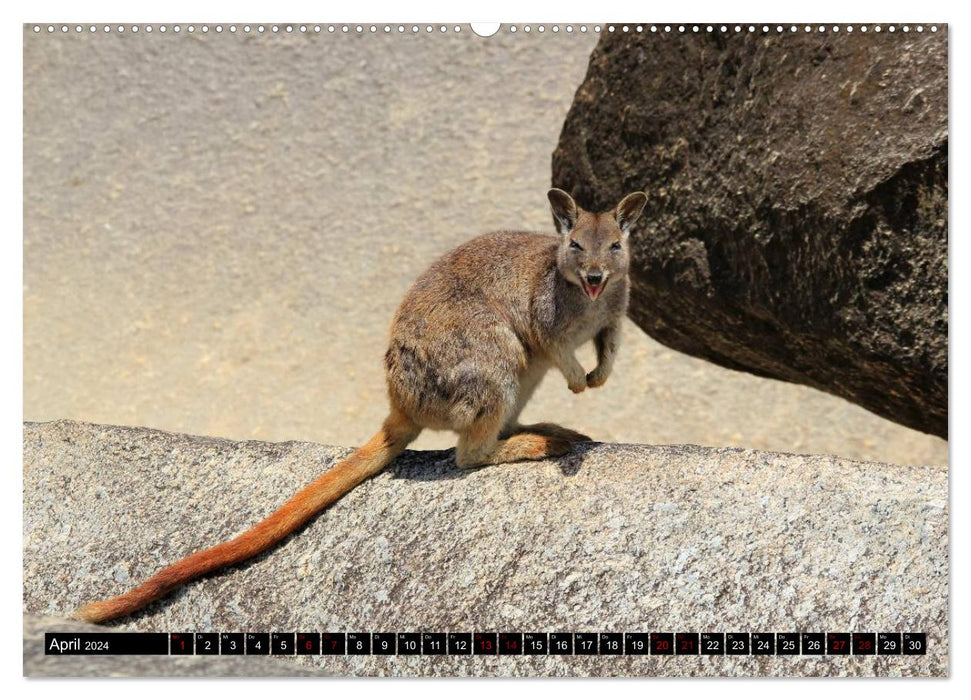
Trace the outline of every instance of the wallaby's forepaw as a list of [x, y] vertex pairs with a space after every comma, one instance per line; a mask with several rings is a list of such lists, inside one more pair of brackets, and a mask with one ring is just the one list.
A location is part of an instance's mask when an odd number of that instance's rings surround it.
[[584, 377], [584, 381], [581, 383], [569, 383], [568, 385], [571, 391], [576, 394], [582, 393], [587, 387], [586, 379]]
[[586, 375], [586, 385], [590, 388], [597, 388], [603, 386], [606, 382], [608, 375], [606, 372], [602, 372], [599, 367], [598, 367]]

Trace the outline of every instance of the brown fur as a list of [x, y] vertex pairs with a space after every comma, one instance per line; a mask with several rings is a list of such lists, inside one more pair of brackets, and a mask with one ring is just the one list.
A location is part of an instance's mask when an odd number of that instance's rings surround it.
[[[640, 214], [647, 197], [641, 193], [628, 194], [613, 212], [594, 214], [579, 209], [567, 193], [554, 189], [548, 194], [560, 236], [517, 232], [490, 233], [475, 239], [446, 254], [415, 281], [394, 317], [386, 363], [391, 414], [371, 440], [295, 495], [271, 515], [238, 537], [187, 557], [166, 568], [126, 594], [79, 608], [75, 617], [96, 623], [131, 613], [186, 582], [217, 569], [243, 561], [276, 544], [364, 480], [383, 470], [424, 428], [453, 430], [459, 435], [455, 461], [463, 468], [564, 455], [587, 436], [554, 424], [519, 425], [517, 417], [548, 368], [559, 368], [573, 392], [603, 385], [611, 370], [629, 294], [627, 237], [629, 226]], [[588, 375], [574, 356], [577, 346], [594, 339], [599, 363]], [[581, 286], [591, 275], [602, 274], [606, 284], [595, 299]]]

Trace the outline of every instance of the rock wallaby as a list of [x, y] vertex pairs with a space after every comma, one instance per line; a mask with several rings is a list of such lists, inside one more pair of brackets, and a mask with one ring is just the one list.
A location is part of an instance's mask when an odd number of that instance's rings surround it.
[[[390, 345], [385, 356], [390, 412], [378, 433], [252, 528], [228, 542], [197, 552], [169, 566], [126, 594], [81, 607], [74, 616], [94, 623], [130, 614], [182, 584], [217, 569], [244, 561], [282, 540], [358, 484], [383, 470], [424, 428], [457, 432], [456, 463], [464, 468], [564, 455], [587, 436], [549, 422], [522, 426], [518, 419], [524, 406], [549, 368], [560, 370], [572, 392], [603, 385], [611, 372], [629, 299], [629, 230], [647, 203], [643, 192], [629, 194], [610, 212], [595, 214], [580, 209], [568, 193], [553, 188], [548, 195], [559, 236], [522, 232], [496, 232], [476, 238], [447, 253], [418, 278], [407, 293], [392, 322]], [[598, 365], [587, 374], [574, 354], [577, 347], [594, 340]]]

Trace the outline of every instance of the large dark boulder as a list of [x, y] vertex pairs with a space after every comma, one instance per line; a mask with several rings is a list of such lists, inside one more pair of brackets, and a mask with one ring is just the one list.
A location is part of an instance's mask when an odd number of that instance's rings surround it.
[[630, 190], [645, 189], [651, 200], [635, 230], [631, 318], [660, 343], [733, 369], [808, 385], [847, 398], [892, 421], [947, 437], [947, 28], [874, 33], [774, 33], [767, 34], [606, 33], [599, 42], [567, 118], [553, 160], [553, 185], [571, 192], [583, 208], [606, 209]]

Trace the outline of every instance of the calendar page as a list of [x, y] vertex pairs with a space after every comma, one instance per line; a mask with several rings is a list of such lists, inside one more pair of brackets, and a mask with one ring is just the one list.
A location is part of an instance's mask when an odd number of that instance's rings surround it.
[[948, 27], [946, 23], [377, 23], [208, 22], [23, 24], [23, 565], [25, 676], [771, 677], [948, 675]]

